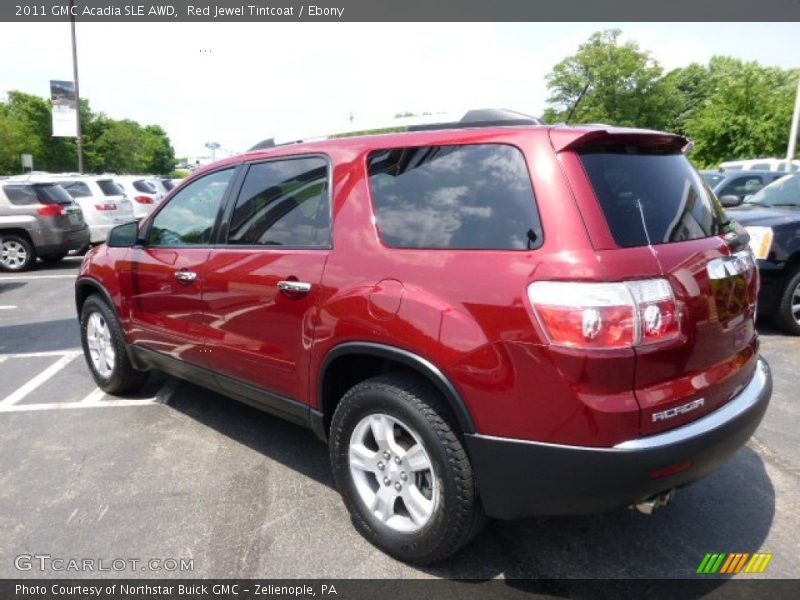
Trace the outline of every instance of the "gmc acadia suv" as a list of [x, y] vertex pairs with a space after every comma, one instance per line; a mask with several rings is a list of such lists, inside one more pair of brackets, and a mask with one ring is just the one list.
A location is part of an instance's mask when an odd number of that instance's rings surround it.
[[670, 500], [674, 490], [710, 473], [744, 445], [763, 417], [773, 388], [768, 366], [759, 356], [754, 322], [758, 277], [744, 231], [728, 223], [723, 209], [682, 153], [688, 140], [666, 133], [599, 126], [549, 126], [500, 123], [461, 123], [411, 132], [334, 139], [261, 149], [205, 167], [176, 188], [146, 220], [114, 228], [107, 243], [86, 255], [75, 287], [86, 361], [99, 387], [111, 394], [140, 387], [149, 369], [163, 370], [312, 428], [329, 446], [334, 479], [359, 531], [381, 549], [403, 560], [420, 563], [441, 560], [467, 543], [488, 517], [513, 519], [530, 515], [585, 513], [636, 505], [646, 513]]

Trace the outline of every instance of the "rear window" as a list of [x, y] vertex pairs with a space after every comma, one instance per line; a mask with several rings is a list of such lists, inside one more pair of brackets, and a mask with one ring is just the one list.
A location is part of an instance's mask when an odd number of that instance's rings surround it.
[[389, 149], [370, 153], [368, 160], [369, 184], [381, 237], [387, 246], [400, 248], [525, 250], [541, 246], [542, 234], [529, 174], [522, 152], [513, 146], [497, 144], [483, 144]]
[[52, 204], [73, 204], [72, 198], [60, 185], [50, 184], [31, 184], [27, 185], [8, 185], [3, 188], [10, 202], [15, 205]]
[[114, 181], [109, 179], [110, 180], [97, 180], [97, 184], [100, 188], [102, 192], [105, 196], [113, 196], [124, 195], [124, 189], [118, 184]]
[[92, 193], [89, 187], [86, 183], [79, 181], [63, 181], [58, 183], [69, 193], [72, 198], [91, 197]]
[[135, 189], [140, 192], [144, 193], [153, 194], [157, 193], [155, 186], [149, 182], [144, 180], [135, 180], [132, 184]]
[[622, 247], [644, 246], [676, 242], [718, 235], [725, 220], [724, 213], [698, 174], [682, 154], [639, 154], [634, 147], [616, 151], [588, 149], [581, 152], [581, 159], [599, 201], [615, 242]]
[[172, 191], [170, 190], [174, 189], [175, 185], [172, 181], [166, 180], [162, 180], [162, 183], [164, 187], [167, 191]]

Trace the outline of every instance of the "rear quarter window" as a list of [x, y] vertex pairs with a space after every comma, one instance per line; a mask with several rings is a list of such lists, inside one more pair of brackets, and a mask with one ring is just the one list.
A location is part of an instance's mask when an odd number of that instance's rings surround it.
[[622, 247], [632, 247], [670, 243], [718, 235], [725, 220], [724, 212], [698, 174], [682, 154], [656, 154], [640, 153], [634, 148], [601, 148], [581, 150], [580, 157], [602, 209], [616, 244]]
[[498, 144], [481, 144], [398, 148], [370, 152], [367, 161], [369, 184], [378, 226], [383, 241], [387, 246], [400, 248], [525, 250], [538, 247], [542, 242], [542, 232], [530, 178], [522, 151], [513, 146]]
[[39, 203], [36, 193], [31, 185], [8, 185], [3, 188], [6, 195], [10, 203], [14, 205], [21, 206], [37, 204]]

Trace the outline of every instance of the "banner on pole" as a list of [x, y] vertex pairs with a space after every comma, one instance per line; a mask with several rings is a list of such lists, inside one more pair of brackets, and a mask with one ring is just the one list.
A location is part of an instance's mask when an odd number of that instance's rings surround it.
[[52, 128], [54, 137], [77, 137], [77, 101], [74, 81], [67, 81], [51, 80], [50, 83], [52, 107]]

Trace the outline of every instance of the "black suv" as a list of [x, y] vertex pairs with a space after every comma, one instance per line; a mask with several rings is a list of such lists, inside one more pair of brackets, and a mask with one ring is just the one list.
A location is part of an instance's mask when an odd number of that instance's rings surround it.
[[728, 210], [728, 215], [746, 228], [751, 237], [750, 245], [756, 257], [761, 277], [758, 310], [759, 314], [771, 315], [773, 321], [782, 331], [795, 335], [800, 335], [800, 173], [782, 177], [747, 199], [742, 205]]

